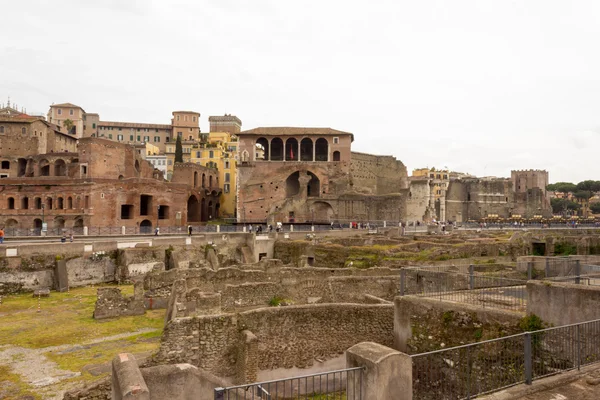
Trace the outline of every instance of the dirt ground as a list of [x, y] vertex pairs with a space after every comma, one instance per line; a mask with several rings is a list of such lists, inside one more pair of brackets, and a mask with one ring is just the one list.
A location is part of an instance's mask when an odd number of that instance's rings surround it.
[[[0, 306], [0, 399], [62, 399], [64, 392], [106, 376], [110, 370], [110, 361], [118, 352], [131, 352], [139, 359], [144, 359], [158, 349], [164, 316], [164, 310], [148, 311], [145, 316], [127, 317], [104, 321], [96, 321], [92, 317], [97, 287], [71, 289], [69, 293], [52, 292], [48, 298], [33, 298], [31, 293], [4, 297]], [[124, 293], [131, 294], [133, 290], [132, 286], [120, 286]]]

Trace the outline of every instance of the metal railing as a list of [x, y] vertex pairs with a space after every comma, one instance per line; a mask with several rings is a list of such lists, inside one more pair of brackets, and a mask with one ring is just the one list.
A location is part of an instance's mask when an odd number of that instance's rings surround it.
[[413, 363], [413, 399], [420, 400], [470, 399], [476, 396], [496, 391], [522, 383], [530, 384], [533, 380], [574, 369], [600, 361], [600, 319], [586, 322], [524, 333], [462, 346], [434, 351], [411, 356]]
[[316, 400], [361, 400], [363, 372], [364, 367], [356, 367], [282, 379], [214, 389], [214, 400], [258, 399], [271, 400], [305, 399]]
[[433, 267], [407, 267], [401, 269], [400, 286], [399, 292], [400, 296], [411, 295], [438, 299], [442, 301], [460, 302], [483, 307], [525, 312], [527, 295], [526, 288], [526, 280], [515, 279], [496, 276], [478, 274], [474, 272], [474, 266], [470, 265], [468, 273], [451, 272], [449, 266]]

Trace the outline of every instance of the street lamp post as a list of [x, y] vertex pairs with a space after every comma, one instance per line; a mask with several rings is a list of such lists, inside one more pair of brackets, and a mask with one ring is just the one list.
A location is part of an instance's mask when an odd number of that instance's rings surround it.
[[41, 204], [42, 212], [42, 224], [40, 232], [40, 234], [41, 236], [43, 231], [45, 220], [45, 207], [44, 203]]
[[311, 208], [311, 215], [312, 213], [311, 221], [311, 225], [314, 226], [314, 208]]
[[157, 208], [157, 228], [159, 227], [159, 223], [160, 207], [162, 206], [158, 205]]

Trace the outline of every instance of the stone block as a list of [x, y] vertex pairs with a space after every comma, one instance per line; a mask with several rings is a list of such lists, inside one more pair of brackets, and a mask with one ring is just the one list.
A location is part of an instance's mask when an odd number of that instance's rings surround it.
[[42, 288], [34, 290], [33, 295], [33, 297], [49, 297], [50, 295], [50, 289], [48, 288]]
[[56, 260], [54, 279], [55, 277], [55, 287], [58, 292], [63, 292], [68, 290], [69, 285], [67, 268], [66, 264], [66, 260]]

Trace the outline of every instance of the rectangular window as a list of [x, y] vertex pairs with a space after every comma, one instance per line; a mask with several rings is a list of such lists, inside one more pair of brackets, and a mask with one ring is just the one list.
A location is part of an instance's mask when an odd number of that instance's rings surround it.
[[117, 140], [119, 141], [123, 141], [123, 135], [119, 134], [118, 136], [117, 134]]
[[225, 169], [229, 169], [230, 167], [230, 163], [229, 161], [225, 161], [224, 166]]
[[160, 142], [160, 136], [154, 136], [154, 142]]
[[225, 182], [230, 182], [230, 173], [225, 173]]
[[57, 113], [59, 114], [57, 115], [62, 115], [62, 109], [58, 109]]
[[137, 132], [140, 132], [140, 128], [137, 128]]
[[149, 141], [149, 136], [144, 136], [144, 140], [145, 142], [149, 142], [150, 140]]
[[71, 109], [70, 108], [69, 113], [71, 116], [74, 115], [74, 111], [75, 110]]
[[333, 139], [333, 143], [335, 144], [339, 144], [339, 137], [334, 137]]
[[137, 140], [138, 142], [141, 141], [141, 136], [139, 135], [137, 135]]
[[209, 158], [212, 158], [210, 159], [214, 158], [214, 153], [211, 149], [211, 151], [209, 151]]
[[196, 122], [196, 118], [195, 115], [193, 118], [193, 122]]
[[93, 129], [97, 128], [96, 127], [96, 123], [93, 123], [92, 126]]
[[155, 132], [158, 133], [158, 129], [155, 129]]
[[229, 193], [230, 191], [230, 184], [224, 184], [224, 185], [223, 189], [224, 193]]
[[182, 138], [182, 132], [177, 132], [177, 136], [181, 138]]
[[133, 141], [134, 140], [134, 136], [132, 135], [130, 135], [130, 141]]
[[167, 142], [167, 144], [170, 140], [170, 138], [168, 137], [166, 137], [165, 142]]
[[107, 135], [109, 136], [109, 139], [113, 139], [113, 135], [111, 134]]
[[172, 160], [168, 160], [168, 165], [172, 165]]
[[201, 153], [202, 152], [198, 151], [196, 153], [196, 158], [201, 158]]

